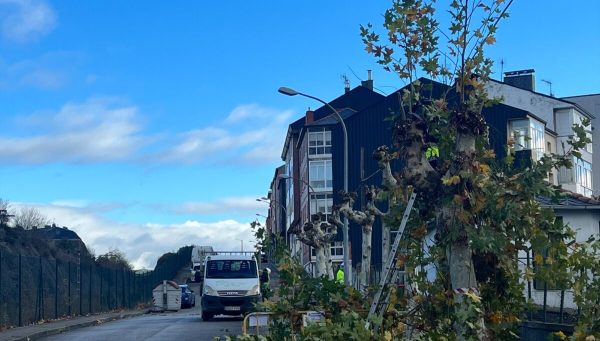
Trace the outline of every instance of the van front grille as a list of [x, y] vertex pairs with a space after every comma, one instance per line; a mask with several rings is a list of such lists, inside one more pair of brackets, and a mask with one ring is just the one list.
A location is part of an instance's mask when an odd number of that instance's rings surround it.
[[218, 291], [218, 295], [221, 296], [242, 296], [246, 295], [247, 291], [231, 290], [227, 291]]

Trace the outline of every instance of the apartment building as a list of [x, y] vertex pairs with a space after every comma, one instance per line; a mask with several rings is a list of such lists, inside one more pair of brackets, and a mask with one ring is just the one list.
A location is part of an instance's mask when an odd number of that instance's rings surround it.
[[[319, 212], [327, 215], [340, 200], [338, 193], [343, 187], [343, 139], [340, 124], [329, 108], [324, 106], [314, 111], [308, 110], [303, 117], [290, 124], [282, 153], [283, 169], [273, 177], [283, 181], [279, 200], [286, 208], [285, 230], [304, 225], [312, 214]], [[587, 119], [595, 119], [590, 111], [573, 99], [560, 99], [535, 92], [533, 70], [507, 73], [503, 82], [491, 80], [488, 85], [490, 96], [501, 98], [500, 103], [484, 109], [484, 115], [490, 127], [490, 144], [500, 159], [506, 156], [506, 144], [511, 141], [519, 157], [519, 161], [527, 165], [538, 160], [545, 152], [561, 153], [564, 142], [573, 134], [572, 125]], [[361, 192], [365, 186], [380, 185], [381, 181], [376, 161], [372, 159], [373, 150], [382, 145], [392, 145], [392, 130], [386, 118], [399, 110], [399, 95], [402, 89], [387, 96], [374, 93], [371, 82], [350, 90], [329, 103], [340, 113], [347, 127], [348, 139], [348, 189], [359, 194], [354, 208], [360, 209], [363, 204]], [[569, 193], [569, 198], [559, 204], [541, 203], [552, 208], [567, 222], [579, 231], [578, 238], [586, 239], [589, 235], [598, 233], [600, 218], [600, 203], [590, 198], [594, 191], [593, 170], [593, 144], [589, 144], [582, 152], [582, 158], [573, 160], [574, 168], [557, 170], [549, 174], [549, 181], [564, 188]], [[381, 222], [378, 218], [373, 228], [372, 261], [375, 272], [382, 266], [382, 231]], [[349, 236], [352, 266], [356, 267], [362, 253], [361, 247], [362, 237], [360, 227], [351, 223]], [[289, 235], [288, 245], [309, 271], [314, 257], [309, 247], [296, 240], [294, 235]], [[422, 78], [421, 82], [428, 90], [422, 93], [422, 97], [437, 98], [448, 89], [446, 85]], [[336, 239], [331, 245], [334, 261], [341, 261], [343, 256], [342, 235], [340, 230]], [[402, 166], [398, 162], [393, 168], [397, 169]]]
[[[535, 77], [533, 69], [524, 71], [507, 72], [503, 82], [491, 80], [487, 88], [490, 98], [501, 98], [501, 104], [493, 107], [484, 109], [484, 115], [490, 127], [490, 141], [499, 157], [505, 156], [505, 147], [510, 139], [514, 144], [515, 151], [524, 151], [533, 162], [538, 160], [546, 153], [564, 153], [569, 147], [566, 141], [574, 135], [573, 124], [581, 124], [585, 119], [593, 120], [594, 116], [582, 107], [574, 102], [549, 96], [535, 91]], [[570, 169], [564, 168], [558, 170], [550, 175], [549, 181], [556, 185], [561, 185], [563, 189], [591, 197], [593, 193], [593, 179], [592, 175], [593, 155], [593, 143], [589, 143], [581, 152], [581, 158], [572, 158], [574, 167]], [[589, 125], [587, 134], [593, 141], [592, 128]]]

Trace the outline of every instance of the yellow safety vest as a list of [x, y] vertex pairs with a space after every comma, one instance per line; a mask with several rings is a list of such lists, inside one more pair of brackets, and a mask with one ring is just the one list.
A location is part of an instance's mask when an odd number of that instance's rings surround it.
[[336, 274], [336, 278], [339, 283], [344, 283], [344, 271], [341, 269], [339, 269]]
[[429, 147], [428, 147], [425, 154], [427, 159], [430, 159], [434, 157], [439, 158], [439, 148], [436, 146], [431, 146]]

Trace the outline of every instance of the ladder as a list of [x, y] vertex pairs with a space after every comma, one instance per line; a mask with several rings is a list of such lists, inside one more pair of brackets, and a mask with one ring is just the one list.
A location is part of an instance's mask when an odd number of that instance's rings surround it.
[[365, 326], [368, 330], [373, 317], [382, 315], [388, 304], [390, 296], [392, 293], [391, 287], [388, 285], [395, 282], [399, 276], [404, 274], [404, 271], [400, 271], [396, 266], [396, 258], [400, 242], [416, 197], [416, 193], [413, 191], [408, 202], [399, 228], [393, 243], [391, 251], [389, 254], [385, 264], [379, 285], [379, 289], [376, 294], [372, 303], [367, 317], [367, 321]]

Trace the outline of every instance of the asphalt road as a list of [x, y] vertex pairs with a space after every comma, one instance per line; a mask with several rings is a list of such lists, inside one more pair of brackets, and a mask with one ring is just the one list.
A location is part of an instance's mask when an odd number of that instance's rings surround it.
[[[228, 335], [240, 335], [242, 330], [242, 317], [232, 317], [218, 316], [207, 322], [201, 320], [200, 297], [196, 295], [196, 307], [189, 309], [183, 309], [178, 312], [155, 313], [127, 319], [111, 322], [105, 324], [76, 330], [42, 339], [47, 341], [70, 340], [102, 341], [109, 340], [152, 340], [156, 341], [173, 340], [181, 341], [188, 340], [202, 341]], [[198, 290], [193, 287], [197, 295]]]

